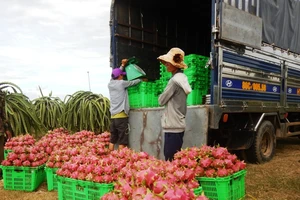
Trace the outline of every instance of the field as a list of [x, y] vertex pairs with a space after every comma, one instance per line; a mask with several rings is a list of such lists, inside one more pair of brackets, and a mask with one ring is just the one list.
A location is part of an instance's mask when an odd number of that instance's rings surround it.
[[[245, 180], [246, 184], [245, 186], [246, 190], [246, 200], [300, 200], [300, 139], [296, 138], [290, 138], [288, 139], [284, 139], [278, 140], [276, 154], [273, 160], [267, 163], [259, 165], [255, 164], [247, 164], [247, 172]], [[0, 194], [1, 200], [57, 200], [58, 196], [56, 191], [47, 192], [47, 186], [45, 182], [34, 192], [9, 191], [3, 189], [3, 179], [0, 182]]]

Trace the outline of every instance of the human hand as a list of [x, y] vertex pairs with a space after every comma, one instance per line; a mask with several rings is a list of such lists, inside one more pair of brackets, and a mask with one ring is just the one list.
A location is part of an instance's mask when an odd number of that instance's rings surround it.
[[121, 67], [122, 65], [123, 67], [126, 66], [128, 59], [122, 59], [121, 63]]

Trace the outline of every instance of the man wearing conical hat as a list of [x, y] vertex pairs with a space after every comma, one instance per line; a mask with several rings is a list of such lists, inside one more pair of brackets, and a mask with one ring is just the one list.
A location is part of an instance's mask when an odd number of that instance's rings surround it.
[[183, 142], [183, 138], [185, 130], [186, 125], [185, 118], [187, 110], [187, 95], [192, 91], [191, 87], [188, 82], [187, 76], [183, 73], [183, 69], [187, 69], [187, 65], [183, 62], [185, 53], [179, 48], [171, 48], [167, 54], [159, 56], [157, 59], [164, 65], [166, 66], [168, 72], [172, 73], [172, 76], [163, 92], [159, 97], [159, 103], [161, 106], [165, 106], [161, 121], [162, 127], [165, 134], [164, 141], [164, 152], [165, 160], [172, 161], [176, 152], [181, 150]]

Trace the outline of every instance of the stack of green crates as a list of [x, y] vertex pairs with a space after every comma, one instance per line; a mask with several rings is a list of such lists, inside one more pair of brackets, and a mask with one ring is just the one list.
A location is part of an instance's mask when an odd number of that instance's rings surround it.
[[168, 72], [166, 67], [162, 64], [160, 64], [160, 79], [159, 77], [160, 85], [160, 92], [162, 92], [166, 86], [168, 82], [172, 76], [173, 75], [169, 72]]
[[155, 81], [151, 82], [142, 82], [139, 84], [128, 88], [129, 102], [131, 108], [140, 108], [153, 107], [157, 107], [158, 105], [158, 92], [157, 94], [158, 89], [157, 87], [158, 83]]
[[128, 88], [128, 92], [130, 108], [142, 108], [146, 101], [146, 93], [145, 82], [142, 82], [137, 85], [133, 86], [132, 86]]
[[188, 78], [189, 84], [190, 84], [192, 88], [192, 92], [188, 95], [187, 104], [190, 105], [195, 105], [202, 104], [203, 102], [203, 96], [205, 96], [208, 92], [210, 85], [210, 71], [208, 67], [206, 66], [209, 59], [208, 57], [195, 54], [190, 54], [186, 56], [185, 55], [184, 61], [188, 66], [188, 67], [184, 72]]
[[154, 82], [148, 82], [149, 88], [149, 107], [158, 107], [159, 105], [158, 101], [159, 89], [158, 82], [156, 81], [152, 81]]
[[[209, 59], [208, 57], [203, 56], [195, 54], [192, 54], [185, 56], [184, 61], [188, 66], [184, 71], [192, 88], [192, 92], [188, 96], [187, 101], [187, 105], [197, 105], [202, 104], [204, 95], [208, 94], [208, 90], [210, 86], [210, 70], [206, 65]], [[135, 109], [135, 108], [158, 107], [158, 99], [159, 95], [163, 92], [172, 76], [172, 73], [168, 72], [166, 67], [162, 64], [160, 64], [160, 78], [154, 81], [144, 82], [128, 88], [129, 102], [131, 108]]]

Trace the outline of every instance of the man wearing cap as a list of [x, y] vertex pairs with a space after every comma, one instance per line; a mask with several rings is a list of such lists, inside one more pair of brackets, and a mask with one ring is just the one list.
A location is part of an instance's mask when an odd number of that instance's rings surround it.
[[159, 97], [159, 103], [161, 106], [165, 106], [162, 117], [161, 121], [162, 129], [165, 134], [164, 141], [164, 153], [165, 159], [170, 161], [174, 159], [174, 154], [182, 149], [183, 140], [186, 124], [185, 119], [187, 108], [187, 95], [191, 92], [191, 88], [188, 82], [187, 76], [183, 73], [183, 69], [187, 69], [187, 65], [183, 62], [185, 53], [181, 49], [177, 48], [172, 48], [167, 54], [159, 56], [157, 59], [166, 66], [168, 72], [172, 72], [172, 76], [163, 92]]
[[119, 145], [119, 149], [121, 149], [128, 145], [129, 123], [128, 117], [129, 115], [129, 111], [130, 107], [129, 106], [128, 93], [127, 89], [128, 87], [136, 85], [142, 81], [139, 79], [128, 81], [122, 79], [127, 74], [123, 70], [128, 60], [123, 58], [121, 67], [113, 69], [111, 76], [112, 77], [108, 85], [109, 92], [110, 98], [110, 103], [111, 123], [110, 130], [111, 134], [109, 148], [110, 151], [114, 150], [114, 145], [118, 143]]

